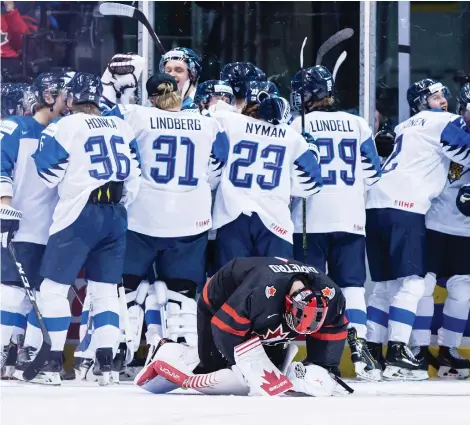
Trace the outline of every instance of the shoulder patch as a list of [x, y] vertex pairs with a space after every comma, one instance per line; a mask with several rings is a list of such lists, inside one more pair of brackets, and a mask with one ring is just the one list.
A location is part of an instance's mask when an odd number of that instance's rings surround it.
[[0, 131], [12, 135], [14, 131], [18, 128], [18, 123], [8, 120], [1, 120], [0, 123]]

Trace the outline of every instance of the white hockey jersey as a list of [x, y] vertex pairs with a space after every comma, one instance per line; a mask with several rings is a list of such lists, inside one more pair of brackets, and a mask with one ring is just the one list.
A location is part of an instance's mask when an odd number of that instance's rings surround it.
[[[381, 175], [381, 165], [372, 136], [372, 132], [367, 123], [363, 118], [342, 111], [334, 112], [315, 111], [308, 113], [305, 117], [305, 131], [313, 137], [320, 153], [320, 160], [323, 183], [323, 188], [319, 194], [307, 200], [307, 233], [327, 233], [339, 231], [365, 235], [365, 192], [367, 188], [377, 182]], [[292, 215], [296, 233], [302, 233], [303, 229], [302, 203], [300, 199], [294, 198], [292, 205]], [[301, 132], [301, 117], [294, 121], [292, 125], [297, 131]]]
[[470, 166], [470, 134], [465, 131], [465, 123], [460, 116], [440, 110], [424, 110], [403, 122], [395, 128], [396, 137], [394, 150], [383, 166], [383, 174], [381, 180], [374, 185], [368, 193], [366, 208], [392, 208], [422, 214], [426, 214], [431, 205], [431, 201], [440, 194], [444, 188], [451, 160], [465, 166]]
[[456, 205], [456, 200], [459, 189], [462, 185], [470, 183], [470, 169], [459, 164], [452, 162], [450, 167], [446, 184], [444, 189], [439, 196], [433, 199], [431, 206], [426, 215], [426, 228], [451, 235], [470, 237], [470, 217], [464, 216], [458, 209]]
[[48, 187], [58, 186], [59, 201], [54, 211], [50, 235], [56, 233], [72, 224], [78, 217], [85, 206], [92, 191], [110, 181], [124, 182], [124, 188], [122, 202], [126, 207], [135, 199], [139, 186], [140, 174], [137, 150], [133, 132], [127, 123], [116, 117], [106, 117], [77, 113], [65, 117], [56, 122], [51, 124], [43, 131], [38, 149], [34, 155], [34, 159], [39, 176]]
[[299, 133], [285, 124], [275, 125], [239, 114], [218, 112], [216, 118], [228, 134], [230, 145], [230, 151], [226, 168], [223, 172], [221, 182], [218, 189], [213, 214], [214, 228], [217, 229], [237, 219], [240, 214], [257, 213], [265, 226], [276, 235], [292, 243], [293, 226], [289, 206], [291, 196], [308, 197], [318, 192], [322, 185], [320, 167], [314, 155], [309, 149], [307, 142]]
[[124, 118], [131, 126], [135, 133], [141, 157], [142, 175], [141, 187], [137, 198], [128, 213], [129, 229], [144, 234], [156, 237], [175, 237], [195, 235], [208, 230], [212, 227], [211, 207], [211, 189], [216, 189], [228, 155], [228, 143], [227, 136], [215, 119], [199, 115], [189, 111], [174, 112], [164, 111], [156, 108], [133, 105], [124, 106], [120, 105], [109, 112]]
[[23, 213], [18, 232], [14, 235], [14, 241], [21, 242], [27, 242], [46, 245], [49, 235], [49, 229], [52, 223], [53, 212], [58, 199], [57, 190], [45, 187], [37, 173], [32, 156], [37, 149], [41, 133], [46, 128], [32, 117], [19, 117], [12, 117], [0, 122], [1, 154], [0, 196], [7, 196], [12, 197], [12, 207]]

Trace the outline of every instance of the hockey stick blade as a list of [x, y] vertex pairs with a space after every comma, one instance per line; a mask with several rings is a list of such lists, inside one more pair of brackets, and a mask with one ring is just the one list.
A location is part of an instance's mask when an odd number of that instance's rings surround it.
[[344, 50], [338, 58], [334, 66], [333, 72], [332, 76], [334, 81], [336, 80], [336, 76], [339, 70], [339, 69], [347, 57], [347, 52], [345, 51]]
[[163, 55], [166, 51], [158, 36], [145, 15], [138, 9], [132, 6], [127, 5], [118, 3], [110, 2], [105, 2], [100, 5], [99, 8], [100, 13], [105, 16], [119, 16], [128, 17], [134, 19], [138, 21], [146, 27], [149, 33], [154, 41], [158, 46]]
[[316, 60], [316, 65], [321, 65], [324, 57], [327, 53], [339, 44], [344, 41], [350, 38], [354, 35], [354, 30], [350, 28], [346, 28], [339, 31], [332, 36], [323, 43], [320, 47], [317, 53]]
[[48, 359], [51, 348], [51, 341], [50, 336], [38, 307], [34, 293], [33, 293], [27, 277], [25, 273], [22, 265], [18, 260], [16, 250], [12, 241], [8, 246], [10, 253], [15, 264], [26, 293], [33, 308], [34, 314], [36, 315], [43, 338], [43, 342], [35, 358], [31, 362], [23, 373], [23, 378], [29, 381], [35, 378], [42, 368]]
[[305, 37], [301, 47], [300, 56], [300, 67], [303, 68], [304, 60], [304, 56], [303, 54], [305, 46], [307, 41], [307, 37]]

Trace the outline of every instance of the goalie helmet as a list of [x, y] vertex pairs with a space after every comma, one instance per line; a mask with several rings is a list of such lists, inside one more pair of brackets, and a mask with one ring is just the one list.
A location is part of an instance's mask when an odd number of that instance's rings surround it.
[[177, 47], [162, 55], [159, 65], [159, 69], [160, 73], [165, 73], [165, 66], [168, 61], [172, 60], [184, 62], [187, 65], [190, 82], [194, 85], [196, 85], [202, 71], [201, 59], [192, 49], [188, 48], [181, 47]]
[[451, 97], [448, 88], [441, 83], [433, 79], [427, 78], [414, 83], [408, 88], [407, 93], [407, 100], [410, 107], [413, 113], [417, 113], [423, 110], [429, 109], [428, 98], [430, 96], [441, 91], [442, 90], [447, 100]]
[[302, 103], [302, 93], [304, 104], [322, 100], [322, 99], [334, 96], [335, 90], [335, 84], [331, 72], [324, 66], [317, 65], [303, 70], [303, 80], [302, 77], [302, 69], [296, 73], [291, 81], [291, 107], [295, 110], [300, 110]]
[[466, 111], [470, 111], [470, 83], [467, 83], [461, 87], [456, 98], [456, 113], [460, 115], [466, 110]]
[[262, 81], [259, 68], [256, 68], [251, 62], [233, 62], [225, 65], [220, 74], [220, 80], [227, 81], [232, 88], [236, 99], [244, 99], [249, 85], [250, 81]]
[[324, 323], [328, 309], [328, 299], [319, 293], [315, 293], [310, 289], [304, 287], [296, 291], [291, 295], [286, 295], [286, 308], [285, 319], [288, 326], [297, 333], [302, 334], [310, 334], [318, 331]]
[[199, 106], [202, 101], [202, 105], [207, 105], [210, 101], [213, 96], [217, 96], [221, 98], [229, 104], [233, 106], [235, 98], [232, 88], [228, 82], [220, 80], [208, 80], [198, 86], [194, 99], [194, 103]]
[[97, 75], [88, 73], [78, 72], [77, 71], [67, 86], [68, 91], [73, 97], [73, 104], [84, 104], [89, 103], [94, 104], [99, 107], [100, 100], [103, 90], [101, 79]]

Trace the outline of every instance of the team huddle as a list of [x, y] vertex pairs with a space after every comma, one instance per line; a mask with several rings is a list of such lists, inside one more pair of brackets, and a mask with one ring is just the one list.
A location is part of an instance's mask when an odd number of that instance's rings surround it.
[[[40, 74], [32, 85], [2, 83], [1, 160], [1, 377], [60, 386], [65, 340], [72, 319], [68, 293], [82, 271], [87, 287], [74, 363], [79, 380], [97, 380], [101, 386], [117, 383], [139, 347], [144, 327], [149, 351], [145, 366], [135, 378], [135, 384], [156, 394], [182, 387], [208, 394], [275, 395], [290, 391], [318, 397], [345, 393], [338, 367], [347, 341], [357, 377], [365, 380], [424, 380], [431, 361], [439, 362], [439, 376], [467, 378], [470, 362], [457, 354], [470, 309], [470, 84], [464, 85], [457, 95], [457, 115], [447, 111], [448, 88], [430, 78], [414, 83], [407, 92], [412, 116], [391, 131], [374, 136], [365, 119], [340, 110], [332, 74], [323, 65], [302, 69], [292, 78], [290, 102], [281, 97], [275, 84], [267, 80], [265, 73], [249, 61], [225, 64], [219, 79], [199, 83], [201, 60], [190, 48], [175, 48], [162, 56], [158, 72], [146, 82], [148, 106], [137, 105], [136, 87], [146, 61], [136, 54], [118, 54], [110, 62], [102, 77], [80, 72]], [[434, 287], [438, 278], [448, 278], [444, 318], [438, 339], [440, 350], [437, 360], [429, 353]], [[305, 337], [307, 353], [303, 362], [293, 361], [298, 349], [293, 341]], [[366, 260], [375, 286], [365, 305]]]

